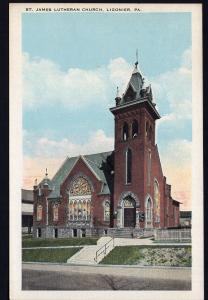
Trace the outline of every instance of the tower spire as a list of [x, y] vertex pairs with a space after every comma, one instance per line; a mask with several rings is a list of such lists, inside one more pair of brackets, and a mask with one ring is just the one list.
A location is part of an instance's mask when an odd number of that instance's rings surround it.
[[136, 50], [136, 59], [135, 66], [137, 69], [138, 61], [138, 47]]
[[45, 176], [47, 177], [48, 176], [48, 172], [46, 167], [46, 171]]
[[117, 86], [116, 92], [116, 96], [115, 101], [116, 99], [116, 105], [119, 105], [121, 101], [121, 95], [120, 97], [119, 87]]
[[138, 64], [138, 49], [136, 49], [136, 60], [134, 69], [132, 74], [138, 73], [139, 72], [137, 68]]

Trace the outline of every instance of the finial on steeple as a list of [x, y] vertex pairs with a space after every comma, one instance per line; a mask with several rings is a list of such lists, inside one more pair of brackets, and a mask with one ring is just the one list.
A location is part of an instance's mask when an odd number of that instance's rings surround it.
[[136, 59], [135, 66], [137, 69], [138, 61], [138, 49], [136, 49]]
[[119, 91], [119, 87], [117, 86], [116, 96], [115, 101], [116, 99], [116, 105], [119, 105], [121, 100], [120, 92]]
[[37, 185], [37, 179], [36, 177], [34, 184], [36, 187]]
[[47, 177], [48, 176], [47, 167], [46, 170], [45, 176]]
[[117, 86], [116, 98], [119, 98], [119, 87]]

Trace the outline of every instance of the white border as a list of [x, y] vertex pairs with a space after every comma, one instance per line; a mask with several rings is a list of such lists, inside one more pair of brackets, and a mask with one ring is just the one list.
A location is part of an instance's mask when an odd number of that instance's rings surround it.
[[[9, 24], [10, 52], [9, 50], [10, 60], [10, 121], [10, 299], [35, 299], [68, 299], [89, 299], [91, 300], [99, 298], [118, 299], [129, 299], [133, 300], [144, 299], [164, 299], [172, 300], [177, 298], [181, 300], [186, 299], [200, 300], [203, 299], [203, 176], [202, 121], [202, 4], [118, 4], [47, 4], [16, 3], [10, 5], [10, 19]], [[22, 107], [21, 74], [21, 13], [24, 12], [26, 7], [42, 7], [46, 8], [75, 7], [79, 7], [84, 8], [91, 7], [98, 8], [102, 6], [105, 12], [107, 8], [131, 8], [138, 7], [143, 12], [192, 12], [192, 50], [193, 56], [192, 73], [193, 89], [192, 93], [193, 97], [193, 139], [192, 162], [192, 182], [193, 248], [192, 287], [192, 291], [86, 291], [82, 292], [74, 291], [21, 291], [21, 197], [22, 175], [22, 116], [21, 107]]]

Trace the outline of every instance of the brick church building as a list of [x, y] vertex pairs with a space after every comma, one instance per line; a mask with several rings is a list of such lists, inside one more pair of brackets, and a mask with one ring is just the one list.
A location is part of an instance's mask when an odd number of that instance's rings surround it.
[[146, 229], [175, 227], [179, 226], [179, 207], [180, 203], [171, 197], [171, 186], [166, 183], [166, 178], [163, 174], [157, 146], [155, 142], [156, 121], [160, 116], [153, 101], [151, 86], [144, 87], [144, 80], [137, 67], [137, 61], [125, 92], [121, 97], [118, 92], [115, 101], [115, 107], [110, 109], [115, 121], [115, 144], [114, 151], [85, 155], [80, 155], [76, 157], [67, 157], [53, 178], [50, 181], [46, 170], [46, 176], [39, 184], [35, 183], [34, 188], [34, 202], [33, 231], [34, 237], [79, 237], [117, 233], [121, 229], [139, 231]]

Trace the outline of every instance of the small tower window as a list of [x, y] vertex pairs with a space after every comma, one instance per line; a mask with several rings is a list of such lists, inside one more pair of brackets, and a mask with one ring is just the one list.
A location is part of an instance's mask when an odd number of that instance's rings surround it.
[[134, 120], [132, 124], [132, 138], [134, 138], [138, 136], [138, 121], [136, 120]]
[[129, 135], [128, 123], [127, 125], [126, 121], [123, 126], [123, 141], [126, 141], [128, 139]]
[[131, 183], [132, 177], [132, 153], [131, 149], [128, 149], [126, 152], [126, 181], [127, 185], [129, 183]]

